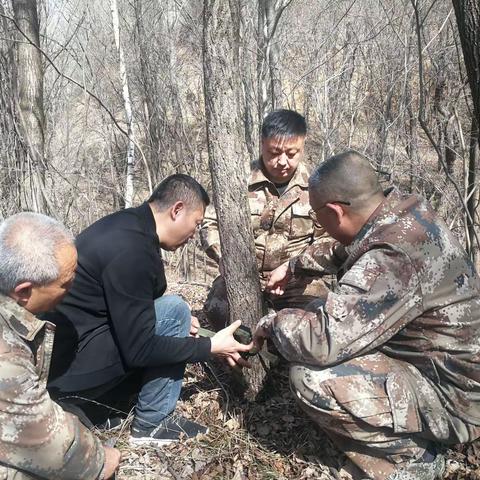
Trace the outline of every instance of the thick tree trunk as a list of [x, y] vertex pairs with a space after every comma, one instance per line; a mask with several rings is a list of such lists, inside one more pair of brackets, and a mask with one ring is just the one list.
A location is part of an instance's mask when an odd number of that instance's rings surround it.
[[122, 45], [120, 39], [120, 33], [118, 7], [117, 0], [111, 0], [112, 20], [115, 42], [119, 58], [119, 67], [122, 90], [128, 130], [127, 159], [125, 190], [125, 208], [131, 207], [133, 203], [134, 185], [135, 153], [135, 146], [133, 124], [133, 113], [129, 90], [126, 67]]
[[37, 7], [35, 0], [14, 0], [12, 4], [16, 23], [22, 34], [16, 44], [17, 66], [17, 92], [16, 99], [22, 139], [28, 150], [27, 165], [23, 166], [24, 178], [22, 187], [24, 200], [24, 206], [28, 209], [39, 212], [48, 212], [45, 183], [45, 173], [46, 169], [44, 131], [45, 125], [45, 118], [43, 104], [43, 72], [41, 59]]
[[[453, 0], [453, 4], [457, 21], [458, 29], [460, 36], [465, 65], [467, 72], [473, 103], [476, 120], [476, 124], [480, 126], [480, 27], [480, 3], [476, 0]], [[480, 136], [478, 139], [480, 143]]]
[[[255, 255], [254, 242], [246, 193], [246, 181], [247, 175], [244, 167], [247, 155], [241, 124], [242, 118], [240, 103], [241, 89], [239, 76], [238, 41], [239, 13], [238, 2], [222, 0], [204, 0], [203, 64], [204, 68], [204, 89], [209, 159], [209, 166], [212, 178], [213, 197], [217, 213], [228, 300], [232, 321], [241, 320], [243, 324], [253, 329], [263, 313], [263, 307]], [[262, 385], [264, 372], [257, 359], [253, 369], [245, 373], [251, 389], [249, 396], [253, 396]]]
[[461, 41], [464, 60], [471, 92], [474, 110], [472, 120], [468, 178], [468, 199], [467, 206], [471, 219], [468, 223], [467, 230], [470, 240], [469, 252], [473, 260], [478, 262], [478, 237], [476, 221], [477, 216], [477, 203], [478, 193], [472, 190], [478, 186], [478, 148], [480, 144], [479, 128], [480, 124], [480, 3], [476, 0], [453, 0], [458, 29]]

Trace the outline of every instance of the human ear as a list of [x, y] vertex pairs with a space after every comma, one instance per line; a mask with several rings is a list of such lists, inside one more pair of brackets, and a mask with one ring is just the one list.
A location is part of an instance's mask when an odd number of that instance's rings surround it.
[[344, 216], [345, 212], [342, 206], [336, 203], [328, 203], [324, 206], [328, 209], [335, 215], [338, 224], [341, 224]]
[[185, 207], [185, 206], [184, 202], [180, 201], [178, 201], [174, 203], [170, 209], [172, 219], [175, 220], [178, 215]]
[[10, 295], [10, 297], [14, 299], [19, 305], [24, 306], [27, 304], [32, 294], [32, 290], [33, 286], [32, 282], [23, 282], [18, 284]]

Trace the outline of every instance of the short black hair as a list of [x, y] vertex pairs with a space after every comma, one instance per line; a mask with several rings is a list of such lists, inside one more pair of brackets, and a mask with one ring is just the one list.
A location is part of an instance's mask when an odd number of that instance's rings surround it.
[[185, 174], [173, 174], [163, 180], [155, 189], [148, 200], [148, 203], [154, 203], [162, 210], [169, 207], [178, 201], [183, 201], [188, 207], [196, 207], [201, 204], [205, 207], [210, 204], [210, 199], [206, 191], [193, 177]]
[[307, 127], [305, 118], [296, 111], [284, 109], [280, 109], [270, 112], [264, 119], [262, 126], [262, 138], [285, 137], [289, 138], [294, 137], [305, 137], [307, 133]]
[[348, 150], [331, 157], [319, 164], [312, 173], [309, 179], [309, 191], [315, 191], [317, 197], [322, 203], [338, 201], [344, 203], [349, 201], [351, 210], [361, 210], [372, 204], [372, 199], [380, 199], [383, 195], [382, 189], [378, 179], [378, 175], [366, 157], [354, 150]]

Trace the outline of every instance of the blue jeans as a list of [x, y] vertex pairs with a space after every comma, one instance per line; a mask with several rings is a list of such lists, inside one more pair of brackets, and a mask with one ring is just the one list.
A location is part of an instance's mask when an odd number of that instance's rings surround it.
[[[168, 415], [174, 410], [181, 390], [185, 367], [185, 363], [180, 363], [145, 369], [143, 384], [139, 394], [136, 406], [134, 423], [135, 427], [145, 428], [156, 426]], [[190, 307], [177, 295], [165, 295], [155, 300], [156, 326], [155, 335], [174, 337], [187, 337], [190, 331], [191, 319]]]

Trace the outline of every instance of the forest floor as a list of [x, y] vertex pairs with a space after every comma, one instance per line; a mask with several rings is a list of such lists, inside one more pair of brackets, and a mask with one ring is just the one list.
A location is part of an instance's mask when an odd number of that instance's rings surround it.
[[[118, 480], [128, 479], [159, 480], [209, 479], [242, 480], [272, 479], [313, 479], [324, 480], [348, 478], [341, 472], [346, 457], [336, 449], [321, 430], [316, 427], [298, 407], [289, 389], [286, 365], [275, 367], [270, 373], [269, 385], [259, 401], [251, 402], [238, 398], [231, 386], [231, 373], [219, 363], [210, 363], [191, 365], [187, 368], [181, 399], [176, 410], [187, 417], [209, 427], [209, 433], [199, 438], [181, 442], [160, 448], [146, 447], [132, 447], [128, 444], [129, 422], [125, 422], [121, 432], [113, 434], [104, 434], [103, 439], [115, 444], [122, 452], [122, 462], [117, 476]], [[447, 468], [444, 479], [480, 480], [480, 442], [465, 446], [460, 446], [447, 451]], [[169, 293], [177, 293], [185, 299], [202, 322], [202, 306], [207, 294], [207, 287], [201, 283], [169, 283]]]

